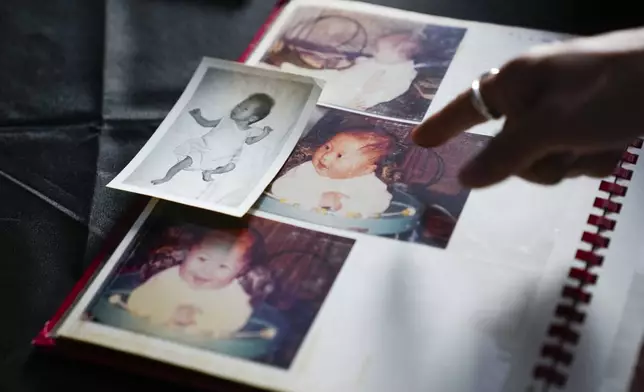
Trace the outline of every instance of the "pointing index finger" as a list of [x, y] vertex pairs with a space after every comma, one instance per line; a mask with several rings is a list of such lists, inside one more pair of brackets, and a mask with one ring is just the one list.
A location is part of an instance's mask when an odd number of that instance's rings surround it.
[[[472, 89], [468, 89], [453, 100], [443, 108], [414, 129], [412, 133], [412, 138], [415, 143], [424, 147], [434, 147], [440, 145], [460, 133], [474, 126], [487, 121], [487, 118], [480, 113], [473, 104], [472, 97]], [[493, 74], [480, 80], [480, 94], [487, 107], [492, 111], [498, 112], [501, 107], [499, 100], [498, 75]]]

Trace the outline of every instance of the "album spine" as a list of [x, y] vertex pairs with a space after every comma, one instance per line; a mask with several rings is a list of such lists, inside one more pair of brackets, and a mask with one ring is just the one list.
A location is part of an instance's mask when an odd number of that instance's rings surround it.
[[592, 290], [599, 280], [603, 258], [601, 251], [608, 248], [610, 244], [606, 233], [615, 230], [622, 205], [618, 200], [626, 195], [629, 183], [633, 175], [633, 170], [626, 165], [636, 165], [644, 143], [643, 139], [635, 139], [623, 154], [610, 180], [601, 181], [598, 194], [593, 203], [595, 213], [591, 213], [586, 221], [590, 228], [581, 235], [581, 241], [586, 244], [585, 249], [578, 249], [568, 273], [568, 278], [561, 291], [554, 313], [553, 322], [547, 327], [547, 337], [540, 350], [538, 362], [533, 371], [533, 378], [547, 387], [565, 388], [568, 378], [568, 370], [574, 359], [574, 349], [580, 338], [579, 328], [584, 323], [586, 315], [584, 310], [592, 301]]

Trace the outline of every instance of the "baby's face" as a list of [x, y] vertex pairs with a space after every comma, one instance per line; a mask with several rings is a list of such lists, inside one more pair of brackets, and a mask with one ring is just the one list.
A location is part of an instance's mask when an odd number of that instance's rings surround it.
[[376, 46], [376, 50], [373, 57], [379, 62], [389, 64], [405, 62], [411, 60], [410, 54], [416, 46], [417, 44], [407, 36], [394, 35], [392, 36], [384, 37], [378, 40]]
[[259, 108], [260, 103], [255, 100], [250, 100], [248, 99], [241, 102], [233, 108], [230, 114], [231, 119], [238, 121], [242, 121], [246, 122], [251, 123], [255, 122], [257, 118], [256, 113]]
[[208, 237], [203, 241], [192, 248], [179, 269], [181, 278], [194, 288], [199, 289], [218, 289], [229, 285], [240, 273], [245, 265], [246, 255], [253, 243], [253, 238], [249, 235], [237, 235], [223, 231], [217, 232], [215, 236]]
[[377, 153], [363, 149], [367, 143], [366, 141], [354, 136], [347, 134], [338, 134], [317, 149], [312, 158], [312, 163], [316, 171], [320, 176], [336, 179], [344, 179], [351, 178], [371, 173], [377, 169], [374, 163]]

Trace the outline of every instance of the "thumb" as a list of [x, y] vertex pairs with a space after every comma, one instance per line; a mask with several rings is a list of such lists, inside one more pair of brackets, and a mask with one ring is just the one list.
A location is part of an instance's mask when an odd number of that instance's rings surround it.
[[482, 152], [463, 167], [458, 178], [464, 186], [472, 188], [480, 188], [490, 186], [502, 181], [510, 176], [521, 172], [546, 153], [538, 142], [529, 136], [534, 133], [527, 129], [518, 129], [506, 121], [506, 126], [497, 136], [493, 138]]

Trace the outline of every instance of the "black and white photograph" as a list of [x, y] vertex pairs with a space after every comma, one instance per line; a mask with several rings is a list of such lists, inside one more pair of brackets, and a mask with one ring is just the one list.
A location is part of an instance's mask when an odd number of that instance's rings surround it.
[[297, 143], [321, 93], [319, 82], [309, 77], [291, 75], [220, 60], [205, 58], [199, 66], [183, 94], [151, 138], [128, 165], [108, 186], [236, 216], [243, 216], [253, 204], [280, 169]]

